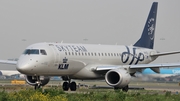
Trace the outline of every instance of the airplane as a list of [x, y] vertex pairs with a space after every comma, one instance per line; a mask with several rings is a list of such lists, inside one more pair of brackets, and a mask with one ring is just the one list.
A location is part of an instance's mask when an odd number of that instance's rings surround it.
[[[0, 77], [5, 79], [8, 78], [16, 78], [20, 79], [24, 78], [24, 74], [22, 74], [16, 70], [16, 66], [12, 65], [2, 64], [0, 64]], [[11, 61], [16, 61], [16, 63], [18, 59], [7, 59]]]
[[145, 80], [156, 79], [159, 80], [157, 79], [161, 79], [170, 78], [168, 80], [174, 81], [175, 80], [180, 78], [180, 68], [160, 68], [160, 73], [157, 73], [148, 68], [144, 69], [141, 73], [136, 73], [136, 77], [138, 77], [143, 78], [141, 77], [146, 78], [148, 78]]
[[16, 70], [0, 70], [0, 75], [10, 76], [13, 75], [18, 74], [22, 74]]
[[145, 25], [144, 29], [140, 38], [135, 44], [130, 46], [120, 45], [109, 45], [89, 44], [61, 43], [54, 42], [48, 43], [49, 42], [37, 43], [33, 44], [27, 47], [24, 52], [19, 58], [17, 62], [6, 60], [0, 60], [1, 63], [16, 65], [16, 69], [21, 73], [27, 75], [26, 78], [27, 83], [33, 86], [37, 89], [45, 85], [49, 82], [51, 76], [61, 76], [64, 81], [65, 81], [62, 86], [63, 90], [66, 91], [70, 89], [72, 91], [76, 91], [76, 82], [71, 80], [79, 79], [80, 80], [96, 80], [94, 79], [104, 80], [110, 86], [114, 87], [114, 89], [121, 89], [127, 92], [129, 88], [128, 84], [129, 84], [133, 75], [138, 71], [140, 71], [146, 68], [151, 68], [155, 72], [159, 73], [159, 67], [175, 67], [180, 66], [180, 63], [153, 64], [148, 64], [155, 60], [159, 56], [175, 54], [180, 53], [180, 51], [163, 52], [159, 52], [153, 49], [154, 44], [156, 20], [158, 2], [153, 2], [152, 6]]
[[25, 77], [24, 74], [22, 74], [16, 70], [0, 70], [0, 76], [4, 78], [4, 79], [9, 78], [22, 79], [26, 78]]

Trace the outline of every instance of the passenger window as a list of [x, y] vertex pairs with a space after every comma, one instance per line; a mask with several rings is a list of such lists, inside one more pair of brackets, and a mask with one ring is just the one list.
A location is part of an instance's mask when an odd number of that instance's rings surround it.
[[47, 55], [47, 54], [45, 50], [40, 50], [41, 55]]
[[93, 56], [93, 53], [90, 54]]

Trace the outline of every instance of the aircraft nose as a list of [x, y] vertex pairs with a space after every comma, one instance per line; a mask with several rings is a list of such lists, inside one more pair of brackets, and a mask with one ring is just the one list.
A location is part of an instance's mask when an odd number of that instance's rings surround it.
[[32, 59], [35, 57], [26, 56], [22, 55], [19, 59], [17, 63], [16, 69], [21, 73], [23, 74], [32, 75], [37, 74], [35, 72], [37, 71], [38, 63], [39, 63], [37, 59]]
[[26, 74], [30, 69], [29, 70], [29, 65], [26, 63], [24, 63], [18, 62], [16, 69], [21, 73]]

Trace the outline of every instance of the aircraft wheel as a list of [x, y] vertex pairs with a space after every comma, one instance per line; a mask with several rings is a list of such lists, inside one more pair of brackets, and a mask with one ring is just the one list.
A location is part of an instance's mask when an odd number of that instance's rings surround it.
[[124, 87], [123, 86], [122, 91], [127, 92], [129, 88], [128, 85]]
[[68, 91], [69, 87], [69, 83], [68, 82], [64, 82], [62, 87], [64, 91]]
[[76, 83], [75, 82], [71, 82], [70, 87], [71, 91], [76, 91]]
[[114, 87], [114, 90], [119, 90], [121, 88], [118, 87]]

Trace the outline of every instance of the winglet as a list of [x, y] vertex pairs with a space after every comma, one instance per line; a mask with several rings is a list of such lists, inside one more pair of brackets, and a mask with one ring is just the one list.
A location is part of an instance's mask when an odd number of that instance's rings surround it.
[[141, 37], [134, 45], [134, 46], [147, 48], [152, 49], [153, 49], [154, 43], [154, 38], [156, 23], [156, 18], [157, 12], [158, 2], [153, 2], [148, 18], [147, 18], [145, 26]]

